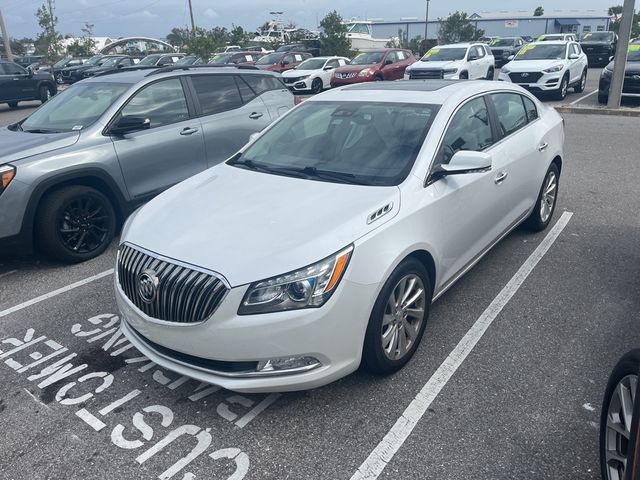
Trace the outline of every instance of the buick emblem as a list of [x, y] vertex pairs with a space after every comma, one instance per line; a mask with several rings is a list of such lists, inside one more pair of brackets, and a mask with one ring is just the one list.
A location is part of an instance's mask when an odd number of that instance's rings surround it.
[[153, 302], [156, 298], [159, 281], [159, 279], [155, 271], [151, 269], [147, 269], [140, 273], [138, 277], [138, 292], [141, 298], [145, 303], [149, 304]]
[[523, 77], [528, 77], [529, 75], [529, 73], [525, 73], [527, 72], [523, 73], [520, 75]]

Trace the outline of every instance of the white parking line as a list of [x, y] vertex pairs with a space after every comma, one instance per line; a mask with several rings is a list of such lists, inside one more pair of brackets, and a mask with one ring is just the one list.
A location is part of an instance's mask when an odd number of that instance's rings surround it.
[[548, 234], [477, 320], [411, 402], [390, 430], [353, 475], [350, 480], [376, 480], [398, 451], [441, 390], [448, 382], [475, 346], [504, 307], [518, 290], [538, 263], [548, 251], [568, 223], [573, 214], [566, 211]]
[[22, 303], [8, 309], [0, 311], [0, 318], [8, 315], [56, 296], [74, 289], [113, 274], [114, 270], [110, 269], [108, 270], [66, 286], [53, 291]]
[[581, 97], [574, 101], [570, 102], [570, 105], [574, 105], [587, 98], [598, 92], [598, 90], [594, 90], [588, 94]]

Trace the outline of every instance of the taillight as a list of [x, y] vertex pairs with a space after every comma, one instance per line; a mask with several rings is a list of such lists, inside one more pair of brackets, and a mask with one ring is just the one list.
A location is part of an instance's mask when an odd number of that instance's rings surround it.
[[296, 95], [294, 98], [294, 105], [298, 105], [302, 103], [303, 101], [302, 97]]

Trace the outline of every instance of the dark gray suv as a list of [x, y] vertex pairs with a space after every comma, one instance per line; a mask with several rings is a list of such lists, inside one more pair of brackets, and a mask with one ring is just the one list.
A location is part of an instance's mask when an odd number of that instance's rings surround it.
[[241, 67], [210, 67], [170, 66], [157, 69], [145, 69], [104, 73], [76, 84], [54, 97], [24, 120], [0, 130], [0, 253], [30, 252], [35, 247], [52, 258], [66, 262], [80, 262], [96, 256], [106, 249], [124, 218], [140, 204], [179, 182], [232, 156], [248, 141], [251, 134], [259, 131], [294, 106], [294, 99], [277, 74]]

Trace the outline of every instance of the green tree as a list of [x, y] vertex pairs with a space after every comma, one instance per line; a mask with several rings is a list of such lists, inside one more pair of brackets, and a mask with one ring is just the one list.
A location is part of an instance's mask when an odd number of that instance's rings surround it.
[[80, 39], [75, 39], [67, 48], [67, 52], [69, 55], [86, 57], [94, 55], [97, 44], [93, 38], [93, 24], [85, 23], [85, 26], [81, 29], [83, 33], [83, 37]]
[[[619, 5], [618, 6], [610, 6], [608, 12], [610, 16], [614, 16], [614, 20], [610, 23], [610, 30], [619, 33], [620, 23], [622, 19], [622, 15], [623, 7]], [[631, 38], [640, 36], [640, 13], [634, 13], [632, 27]]]
[[189, 42], [191, 34], [190, 30], [186, 28], [181, 28], [175, 27], [171, 29], [171, 31], [166, 38], [167, 42], [180, 50], [184, 49]]
[[201, 57], [206, 62], [215, 51], [226, 46], [228, 35], [228, 31], [223, 27], [215, 27], [211, 30], [207, 30], [201, 27], [196, 27], [194, 33], [189, 37], [188, 42], [185, 46], [186, 52]]
[[323, 30], [320, 35], [320, 42], [322, 53], [325, 55], [351, 56], [351, 45], [347, 35], [347, 27], [343, 23], [343, 18], [334, 10], [325, 16], [320, 23]]
[[36, 53], [44, 56], [46, 61], [54, 61], [60, 57], [61, 51], [60, 41], [63, 37], [56, 30], [58, 20], [56, 16], [51, 14], [44, 4], [36, 11], [36, 16], [38, 23], [42, 30], [38, 35], [35, 42]]
[[23, 43], [17, 39], [13, 38], [10, 39], [10, 44], [11, 50], [13, 55], [25, 55], [26, 53], [26, 49]]
[[231, 45], [238, 45], [243, 46], [252, 39], [254, 35], [244, 30], [242, 26], [233, 25], [228, 35], [228, 43]]
[[542, 6], [538, 6], [535, 10], [533, 15], [536, 16], [543, 16], [544, 14], [544, 9]]
[[442, 43], [452, 43], [477, 40], [484, 36], [484, 30], [477, 28], [469, 18], [466, 12], [462, 12], [456, 11], [445, 19], [440, 19], [440, 25], [439, 38]]

